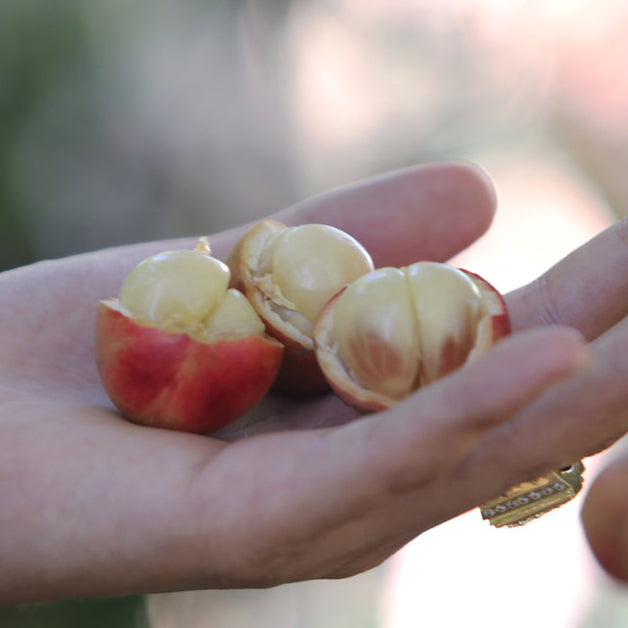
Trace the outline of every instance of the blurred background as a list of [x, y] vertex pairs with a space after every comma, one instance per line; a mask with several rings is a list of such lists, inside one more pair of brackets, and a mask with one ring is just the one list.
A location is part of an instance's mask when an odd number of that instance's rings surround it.
[[[495, 180], [500, 210], [492, 230], [458, 260], [505, 291], [523, 284], [628, 211], [628, 39], [628, 2], [614, 0], [268, 0], [263, 3], [246, 0], [55, 0], [0, 0], [0, 271], [35, 261], [124, 243], [211, 232], [255, 219], [313, 194], [414, 163], [453, 159], [471, 160], [485, 168]], [[425, 534], [379, 569], [342, 582], [303, 583], [266, 591], [201, 592], [112, 601], [94, 607], [94, 618], [122, 627], [122, 609], [130, 626], [183, 627], [407, 628], [417, 626], [473, 626], [508, 620], [508, 625], [577, 628], [627, 626], [627, 595], [598, 572], [582, 541], [577, 501], [519, 531], [489, 530], [473, 512]], [[82, 626], [87, 606], [83, 603], [0, 610], [0, 626]], [[599, 461], [587, 462], [589, 478]]]

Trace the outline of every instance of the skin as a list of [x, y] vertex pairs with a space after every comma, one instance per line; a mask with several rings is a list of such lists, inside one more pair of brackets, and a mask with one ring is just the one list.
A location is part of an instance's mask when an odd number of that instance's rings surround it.
[[[418, 534], [489, 499], [511, 485], [603, 449], [628, 429], [628, 327], [627, 222], [619, 223], [565, 260], [537, 281], [507, 296], [516, 332], [480, 360], [421, 391], [386, 412], [359, 418], [331, 394], [299, 400], [270, 396], [248, 416], [218, 437], [197, 436], [132, 425], [116, 413], [100, 385], [94, 364], [93, 329], [97, 300], [115, 296], [126, 273], [145, 256], [170, 248], [195, 246], [194, 240], [143, 244], [37, 264], [0, 275], [0, 432], [0, 604], [83, 597], [205, 588], [265, 587], [293, 581], [351, 576], [378, 564]], [[288, 224], [323, 222], [348, 230], [370, 250], [377, 265], [403, 265], [422, 259], [445, 260], [470, 244], [488, 228], [495, 210], [495, 197], [488, 177], [471, 165], [447, 164], [411, 168], [315, 198], [272, 216]], [[244, 227], [210, 237], [213, 253], [224, 260]], [[605, 493], [591, 491], [592, 501]]]

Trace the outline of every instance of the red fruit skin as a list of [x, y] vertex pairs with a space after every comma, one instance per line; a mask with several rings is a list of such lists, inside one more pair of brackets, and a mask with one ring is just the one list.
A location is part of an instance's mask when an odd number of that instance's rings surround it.
[[480, 326], [478, 330], [478, 337], [476, 341], [476, 347], [469, 357], [473, 359], [479, 354], [483, 353], [499, 340], [512, 332], [510, 317], [503, 295], [490, 283], [482, 277], [472, 272], [462, 269], [458, 269], [463, 272], [473, 281], [480, 292], [483, 296], [487, 305], [490, 315]]
[[264, 317], [260, 315], [267, 326], [266, 332], [285, 347], [282, 362], [277, 376], [272, 386], [273, 391], [286, 395], [302, 396], [319, 394], [329, 391], [330, 387], [320, 368], [313, 348], [309, 349], [291, 337], [280, 330], [272, 327]]
[[97, 314], [95, 346], [96, 362], [103, 385], [112, 402], [127, 419], [140, 424], [200, 434], [212, 433], [238, 418], [263, 398], [270, 388], [280, 367], [283, 351], [281, 344], [270, 338], [254, 335], [243, 338], [204, 343], [183, 333], [168, 333], [157, 328], [140, 324], [120, 311], [116, 306], [117, 300], [100, 301]]

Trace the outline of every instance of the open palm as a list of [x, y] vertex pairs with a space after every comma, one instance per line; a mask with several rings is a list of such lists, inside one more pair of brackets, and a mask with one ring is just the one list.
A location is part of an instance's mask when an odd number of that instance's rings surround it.
[[[126, 273], [142, 258], [168, 248], [193, 246], [193, 241], [147, 243], [32, 265], [0, 275], [0, 433], [0, 603], [199, 588], [270, 586], [290, 581], [351, 575], [376, 565], [421, 532], [471, 508], [517, 482], [603, 449], [628, 429], [626, 380], [628, 344], [627, 302], [619, 297], [628, 290], [626, 224], [618, 224], [529, 286], [507, 296], [516, 333], [474, 364], [415, 394], [389, 411], [360, 418], [331, 394], [299, 399], [270, 395], [241, 420], [215, 437], [191, 435], [133, 425], [120, 417], [107, 398], [97, 376], [93, 355], [93, 327], [97, 300], [115, 296]], [[287, 224], [315, 222], [337, 225], [365, 244], [378, 265], [403, 265], [422, 259], [445, 260], [473, 242], [490, 225], [495, 203], [489, 181], [473, 167], [452, 164], [412, 168], [319, 197], [273, 216]], [[215, 255], [224, 259], [244, 228], [209, 237]]]

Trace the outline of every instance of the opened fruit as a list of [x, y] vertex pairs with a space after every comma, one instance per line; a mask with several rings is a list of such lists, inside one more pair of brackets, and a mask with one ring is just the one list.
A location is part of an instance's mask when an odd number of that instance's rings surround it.
[[509, 318], [501, 295], [489, 284], [478, 276], [447, 265], [431, 262], [419, 262], [403, 268], [381, 268], [361, 277], [332, 298], [318, 317], [314, 332], [317, 358], [322, 371], [336, 393], [350, 405], [373, 411], [388, 408], [414, 391], [455, 370], [485, 351], [510, 330]]
[[202, 238], [196, 249], [168, 251], [146, 259], [133, 269], [125, 279], [118, 298], [99, 302], [96, 326], [96, 361], [103, 384], [110, 398], [124, 416], [137, 423], [197, 433], [207, 433], [220, 429], [246, 412], [266, 394], [278, 372], [283, 350], [282, 344], [266, 335], [264, 325], [246, 298], [237, 290], [228, 288], [230, 273], [226, 265], [211, 256], [207, 242]]
[[327, 390], [329, 386], [319, 369], [314, 352], [312, 335], [315, 320], [323, 307], [335, 293], [359, 277], [373, 270], [373, 264], [369, 254], [353, 237], [338, 229], [327, 225], [312, 224], [290, 227], [274, 220], [266, 220], [257, 224], [245, 235], [234, 249], [228, 262], [233, 274], [233, 285], [244, 292], [265, 324], [267, 332], [285, 345], [283, 363], [274, 387], [282, 391], [293, 393], [309, 393]]

